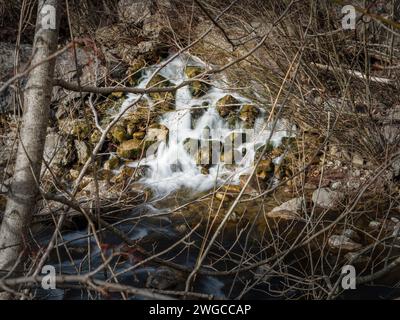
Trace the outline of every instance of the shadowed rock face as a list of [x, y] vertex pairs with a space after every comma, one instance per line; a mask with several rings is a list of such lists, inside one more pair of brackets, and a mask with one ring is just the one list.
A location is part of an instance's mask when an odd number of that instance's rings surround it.
[[[0, 86], [1, 88], [4, 82], [10, 78], [14, 75], [14, 71], [15, 57], [16, 48], [14, 43], [10, 43], [0, 42]], [[15, 91], [12, 86], [0, 93], [0, 114], [12, 112], [14, 111], [14, 102]], [[19, 50], [19, 69], [24, 68], [26, 63], [28, 62], [31, 55], [32, 50], [32, 46], [28, 44], [21, 44]], [[21, 82], [22, 88], [24, 85], [26, 80], [24, 78]]]

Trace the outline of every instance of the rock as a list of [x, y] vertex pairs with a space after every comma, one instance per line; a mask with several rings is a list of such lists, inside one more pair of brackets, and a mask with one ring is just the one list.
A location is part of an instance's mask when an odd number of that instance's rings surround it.
[[[172, 110], [175, 108], [174, 104], [175, 100], [175, 97], [173, 92], [157, 92], [153, 93], [149, 93], [149, 96], [159, 104], [156, 107], [164, 111]], [[162, 76], [158, 74], [152, 78], [152, 80], [148, 83], [147, 88], [153, 87], [157, 88], [161, 88], [170, 87], [174, 85], [169, 81], [169, 80]]]
[[120, 162], [119, 158], [114, 156], [111, 156], [104, 164], [104, 169], [109, 170], [111, 170], [110, 171], [115, 169], [119, 166]]
[[117, 149], [117, 155], [123, 158], [128, 159], [138, 159], [140, 156], [142, 152], [144, 145], [143, 145], [141, 140], [135, 139], [132, 139], [125, 141], [120, 144]]
[[200, 146], [200, 140], [198, 139], [190, 138], [186, 138], [183, 143], [183, 146], [186, 152], [191, 155], [195, 155], [198, 150]]
[[388, 120], [395, 121], [400, 121], [400, 105], [395, 105], [389, 110], [387, 116]]
[[221, 152], [223, 145], [219, 140], [205, 139], [199, 139], [187, 138], [183, 143], [184, 148], [187, 153], [191, 155], [196, 159], [198, 165], [199, 164], [209, 165], [218, 163], [220, 158]]
[[[8, 80], [9, 77], [13, 76], [15, 57], [16, 48], [14, 43], [0, 42], [0, 82]], [[20, 66], [22, 71], [24, 69], [25, 65], [29, 60], [31, 56], [32, 50], [32, 46], [29, 44], [20, 44], [18, 54]]]
[[361, 186], [361, 182], [357, 180], [353, 180], [355, 179], [347, 181], [346, 185], [348, 189], [353, 190], [357, 189]]
[[101, 136], [101, 132], [99, 130], [95, 129], [90, 136], [89, 140], [92, 145], [96, 145], [100, 140]]
[[222, 191], [223, 190], [228, 193], [240, 193], [242, 188], [241, 187], [240, 185], [225, 185], [222, 187]]
[[135, 167], [131, 167], [127, 165], [124, 165], [121, 169], [118, 175], [112, 178], [111, 181], [113, 183], [129, 183], [140, 180], [142, 178], [146, 175], [149, 169], [149, 167], [144, 165], [143, 166]]
[[355, 166], [363, 166], [364, 164], [364, 160], [361, 155], [357, 154], [354, 154], [352, 158], [352, 164]]
[[195, 160], [197, 165], [201, 165], [205, 167], [209, 167], [210, 166], [214, 163], [217, 163], [212, 161], [212, 149], [207, 147], [200, 147], [200, 148], [195, 156]]
[[327, 209], [334, 209], [343, 196], [343, 194], [337, 191], [330, 190], [329, 188], [322, 188], [314, 191], [312, 195], [312, 201], [318, 206]]
[[370, 221], [368, 227], [371, 230], [375, 230], [379, 229], [382, 225], [381, 222], [377, 221]]
[[[190, 83], [189, 88], [190, 91], [193, 97], [200, 97], [206, 93], [208, 91], [209, 87], [207, 84], [201, 81], [194, 81]], [[190, 79], [194, 78], [194, 77], [198, 76], [204, 72], [204, 68], [197, 66], [186, 66], [184, 72], [187, 78]]]
[[304, 201], [302, 197], [298, 197], [290, 200], [283, 203], [279, 206], [274, 208], [269, 212], [268, 211], [267, 216], [270, 218], [275, 218], [286, 220], [298, 220], [300, 219], [299, 212], [302, 208]]
[[217, 110], [220, 116], [224, 118], [229, 117], [227, 116], [232, 115], [241, 107], [240, 103], [237, 99], [230, 95], [227, 95], [217, 101]]
[[317, 185], [316, 185], [312, 183], [308, 182], [304, 184], [304, 189], [307, 190], [313, 190], [317, 189]]
[[339, 190], [342, 186], [342, 182], [340, 181], [335, 181], [337, 182], [333, 182], [331, 185], [331, 189], [334, 190]]
[[132, 86], [136, 86], [138, 83], [143, 74], [143, 71], [146, 65], [146, 60], [140, 57], [132, 61], [126, 73], [129, 78], [128, 79], [128, 83]]
[[215, 193], [215, 198], [220, 201], [230, 200], [232, 199], [232, 195], [225, 192], [219, 192]]
[[258, 166], [257, 167], [256, 174], [259, 179], [264, 180], [265, 180], [272, 176], [272, 175], [274, 171], [274, 164], [271, 159], [265, 159], [267, 160], [262, 160], [260, 161]]
[[149, 125], [155, 123], [158, 119], [159, 114], [155, 110], [151, 110], [147, 105], [143, 106], [140, 106], [133, 111], [129, 112], [129, 110], [123, 119], [123, 124], [126, 128], [126, 131], [129, 136], [133, 136], [134, 133], [140, 131], [146, 131]]
[[208, 109], [208, 105], [205, 101], [202, 106], [196, 105], [191, 107], [190, 111], [191, 117], [191, 128], [194, 129], [196, 125], [198, 119], [200, 119]]
[[351, 239], [345, 235], [332, 235], [328, 240], [328, 244], [331, 248], [335, 250], [348, 251], [355, 251], [359, 250], [362, 246], [361, 244], [355, 242]]
[[[82, 84], [86, 84], [97, 85], [98, 79], [104, 79], [107, 73], [106, 67], [100, 63], [93, 63], [93, 61], [97, 61], [97, 57], [93, 57], [92, 50], [84, 47], [76, 46], [76, 53], [77, 61], [75, 61], [75, 54], [70, 49], [57, 56], [57, 60], [55, 66], [55, 77], [60, 78], [66, 81], [75, 81], [78, 76]], [[53, 88], [52, 101], [58, 101], [62, 100], [65, 105], [74, 99], [79, 99], [81, 94], [77, 92], [70, 91], [66, 92], [63, 88], [56, 86]], [[61, 111], [65, 114], [68, 114], [68, 109]], [[87, 93], [83, 92], [83, 96], [87, 96]], [[77, 71], [77, 63], [79, 67]]]
[[239, 146], [247, 141], [246, 138], [246, 133], [242, 132], [231, 132], [224, 140], [224, 147], [226, 146], [229, 148], [235, 147], [233, 148], [239, 147]]
[[[104, 199], [111, 199], [116, 198], [116, 194], [110, 191], [111, 186], [110, 185], [106, 180], [99, 180], [98, 182], [97, 180], [98, 186], [98, 188], [99, 198]], [[94, 198], [96, 195], [96, 184], [92, 177], [88, 179], [90, 179], [88, 183], [86, 185], [81, 191], [78, 195], [80, 195], [77, 197], [82, 197], [82, 196], [90, 198]]]
[[151, 15], [151, 1], [133, 0], [120, 0], [117, 7], [119, 19], [122, 23], [132, 24], [136, 25]]
[[58, 125], [61, 132], [73, 136], [79, 140], [82, 140], [89, 136], [91, 132], [91, 128], [89, 124], [83, 119], [60, 119]]
[[146, 132], [144, 131], [138, 131], [136, 132], [135, 132], [132, 134], [133, 138], [140, 140], [144, 139], [146, 135]]
[[343, 235], [349, 238], [354, 241], [360, 241], [360, 238], [358, 234], [355, 230], [347, 228], [347, 229], [344, 230], [342, 234]]
[[86, 143], [84, 141], [78, 140], [74, 140], [74, 143], [77, 154], [79, 164], [85, 164], [85, 163], [90, 156], [90, 152], [88, 147]]
[[205, 167], [201, 167], [201, 171], [200, 169], [201, 174], [206, 175], [210, 174], [209, 173], [209, 168]]
[[124, 165], [121, 169], [118, 175], [114, 176], [110, 181], [112, 183], [125, 183], [127, 180], [132, 178], [135, 171], [135, 168], [130, 167], [126, 165]]
[[146, 283], [146, 287], [160, 290], [173, 289], [184, 280], [183, 276], [179, 271], [163, 266], [158, 268], [152, 273], [148, 277]]
[[152, 142], [163, 141], [167, 142], [168, 140], [169, 129], [165, 126], [161, 124], [153, 124], [148, 127], [144, 140]]
[[252, 105], [246, 104], [247, 105], [243, 105], [243, 106], [239, 112], [239, 118], [249, 126], [252, 127], [254, 126], [255, 119], [256, 119], [259, 113], [259, 109], [256, 107]]
[[[15, 48], [15, 44], [6, 42], [0, 42], [0, 87], [10, 78], [14, 75]], [[13, 112], [15, 107], [18, 107], [14, 103], [14, 97], [16, 93], [13, 87], [9, 86], [6, 90], [0, 93], [0, 114], [6, 113]], [[29, 44], [25, 44], [21, 43], [18, 49], [19, 66], [22, 71], [28, 63], [32, 53], [32, 46]], [[23, 95], [23, 87], [26, 81], [26, 78], [22, 78], [21, 85], [22, 89], [21, 92]]]
[[112, 128], [111, 132], [110, 132], [113, 139], [115, 141], [118, 143], [121, 143], [129, 139], [129, 137], [124, 126], [120, 125], [117, 125]]
[[[47, 133], [43, 156], [44, 160], [52, 167], [56, 166], [63, 167], [68, 165], [70, 161], [71, 145], [70, 140], [63, 136], [59, 134], [54, 132]], [[42, 170], [46, 167], [43, 165]]]

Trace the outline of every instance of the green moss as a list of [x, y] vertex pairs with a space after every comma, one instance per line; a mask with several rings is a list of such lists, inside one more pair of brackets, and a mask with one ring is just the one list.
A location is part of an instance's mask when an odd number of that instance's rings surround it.
[[117, 125], [112, 129], [111, 134], [113, 138], [116, 142], [121, 143], [129, 138], [127, 133], [125, 129], [126, 128], [121, 125]]
[[140, 140], [136, 139], [133, 139], [122, 142], [120, 145], [117, 149], [117, 153], [120, 157], [128, 159], [137, 159], [140, 157], [142, 150], [142, 145]]

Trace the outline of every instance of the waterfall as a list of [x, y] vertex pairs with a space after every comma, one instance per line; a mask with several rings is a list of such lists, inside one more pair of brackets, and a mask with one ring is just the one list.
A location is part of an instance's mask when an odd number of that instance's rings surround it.
[[[260, 107], [260, 112], [255, 120], [253, 130], [245, 129], [244, 124], [238, 121], [233, 126], [225, 119], [220, 116], [216, 108], [217, 101], [228, 94], [232, 96], [242, 104], [253, 104], [251, 101], [230, 90], [220, 88], [225, 84], [220, 80], [211, 80], [209, 91], [199, 98], [193, 97], [188, 85], [177, 90], [175, 96], [175, 110], [163, 114], [159, 122], [170, 130], [168, 140], [160, 143], [155, 154], [146, 157], [138, 162], [132, 162], [129, 166], [145, 165], [149, 167], [148, 174], [139, 181], [150, 187], [159, 194], [167, 194], [181, 188], [185, 188], [198, 192], [205, 191], [223, 183], [238, 184], [240, 175], [249, 173], [252, 168], [256, 149], [265, 144], [270, 134], [269, 124], [265, 121], [266, 113]], [[243, 133], [254, 133], [242, 143], [234, 146], [233, 152], [241, 152], [244, 148], [247, 152], [240, 161], [234, 165], [228, 165], [216, 158], [216, 163], [209, 167], [207, 172], [202, 172], [201, 167], [197, 164], [194, 156], [187, 151], [184, 144], [187, 139], [200, 140], [204, 138], [205, 131], [209, 135], [208, 140], [224, 142], [232, 133], [238, 134]], [[207, 68], [206, 64], [195, 57], [183, 55], [174, 59], [158, 73], [166, 78], [174, 85], [178, 85], [183, 81], [187, 80], [184, 70], [187, 65]], [[270, 141], [274, 146], [280, 145], [282, 137], [291, 136], [286, 121], [279, 121]], [[160, 65], [155, 65], [145, 70], [144, 74], [140, 80], [138, 87], [144, 88], [148, 83], [152, 74]], [[191, 113], [197, 108], [205, 108], [204, 113], [199, 116], [194, 125]], [[138, 94], [129, 94], [122, 108], [138, 98]], [[145, 98], [152, 107], [155, 103], [146, 95]]]

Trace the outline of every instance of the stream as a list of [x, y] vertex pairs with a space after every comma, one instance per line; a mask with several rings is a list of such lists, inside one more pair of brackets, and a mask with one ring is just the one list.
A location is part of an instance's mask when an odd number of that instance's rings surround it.
[[[116, 226], [133, 240], [140, 240], [140, 246], [149, 252], [159, 252], [168, 248], [182, 238], [182, 232], [176, 231], [186, 227], [184, 218], [176, 218], [168, 214], [176, 207], [207, 193], [224, 184], [239, 185], [241, 176], [248, 174], [252, 171], [257, 150], [265, 144], [271, 136], [270, 143], [275, 147], [279, 146], [283, 138], [293, 136], [293, 130], [285, 120], [278, 121], [273, 134], [271, 135], [271, 124], [266, 122], [266, 110], [259, 109], [253, 125], [249, 127], [243, 120], [229, 121], [220, 115], [217, 108], [218, 101], [228, 95], [236, 99], [241, 106], [254, 104], [250, 100], [237, 93], [226, 89], [226, 79], [211, 79], [207, 92], [198, 97], [193, 96], [189, 86], [178, 89], [175, 95], [175, 110], [165, 112], [159, 120], [159, 124], [168, 128], [168, 138], [163, 140], [141, 160], [127, 163], [130, 167], [147, 166], [146, 174], [138, 182], [152, 190], [152, 198], [148, 203], [138, 206]], [[93, 237], [87, 237], [87, 230], [72, 230], [63, 234], [68, 250], [60, 243], [49, 261], [57, 266], [57, 271], [67, 274], [83, 273], [95, 269], [101, 262], [101, 255]], [[109, 253], [119, 250], [129, 253], [126, 259], [120, 258], [114, 262], [114, 270], [119, 282], [137, 287], [148, 287], [161, 272], [168, 272], [153, 264], [145, 264], [133, 270], [128, 269], [145, 258], [141, 254], [121, 244], [121, 240], [109, 231], [103, 231], [101, 240], [105, 245], [102, 252]], [[212, 261], [214, 267], [225, 271], [234, 268], [249, 240], [245, 234], [227, 230], [218, 240], [219, 247], [212, 250], [205, 261], [206, 265]], [[220, 298], [235, 297], [239, 295], [248, 281], [254, 279], [254, 274], [248, 274], [242, 277], [199, 275], [193, 283], [193, 292], [203, 293]], [[163, 259], [192, 269], [196, 263], [206, 227], [202, 225], [190, 238], [191, 245], [185, 243], [162, 255]], [[187, 55], [180, 55], [158, 72], [175, 86], [188, 79], [184, 69], [188, 66], [199, 67], [205, 71], [208, 67], [200, 59]], [[222, 161], [220, 153], [212, 156], [212, 162], [202, 166], [196, 160], [197, 149], [193, 152], [187, 148], [188, 141], [200, 141], [200, 149], [207, 145], [223, 146], [224, 153], [228, 148], [239, 155], [234, 164]], [[86, 290], [57, 288], [49, 291], [38, 290], [38, 296], [45, 299], [100, 299], [99, 293], [90, 293]], [[270, 278], [267, 283], [256, 286], [240, 298], [275, 299], [283, 297], [272, 293], [279, 288], [279, 279]], [[159, 65], [146, 68], [136, 87], [144, 88], [148, 85], [152, 75]], [[173, 287], [176, 290], [184, 290], [185, 279], [184, 275], [178, 275]], [[121, 108], [124, 108], [140, 97], [135, 94], [128, 94]], [[150, 108], [157, 108], [157, 104], [150, 96], [146, 95], [141, 98], [146, 100]], [[231, 146], [226, 145], [232, 135], [241, 138]], [[227, 253], [223, 250], [229, 250], [234, 260], [217, 258]], [[49, 241], [51, 234], [45, 234], [38, 241], [44, 244]], [[103, 281], [111, 275], [100, 272], [95, 276]], [[291, 291], [285, 293], [285, 298], [295, 297], [297, 293]], [[208, 213], [199, 206], [196, 213], [200, 216]], [[122, 298], [117, 294], [112, 294], [109, 298]], [[91, 249], [89, 259], [87, 255], [88, 243]], [[277, 157], [273, 161], [277, 163], [282, 160]], [[162, 277], [167, 278], [172, 276], [165, 273]], [[167, 283], [162, 289], [170, 289]]]

